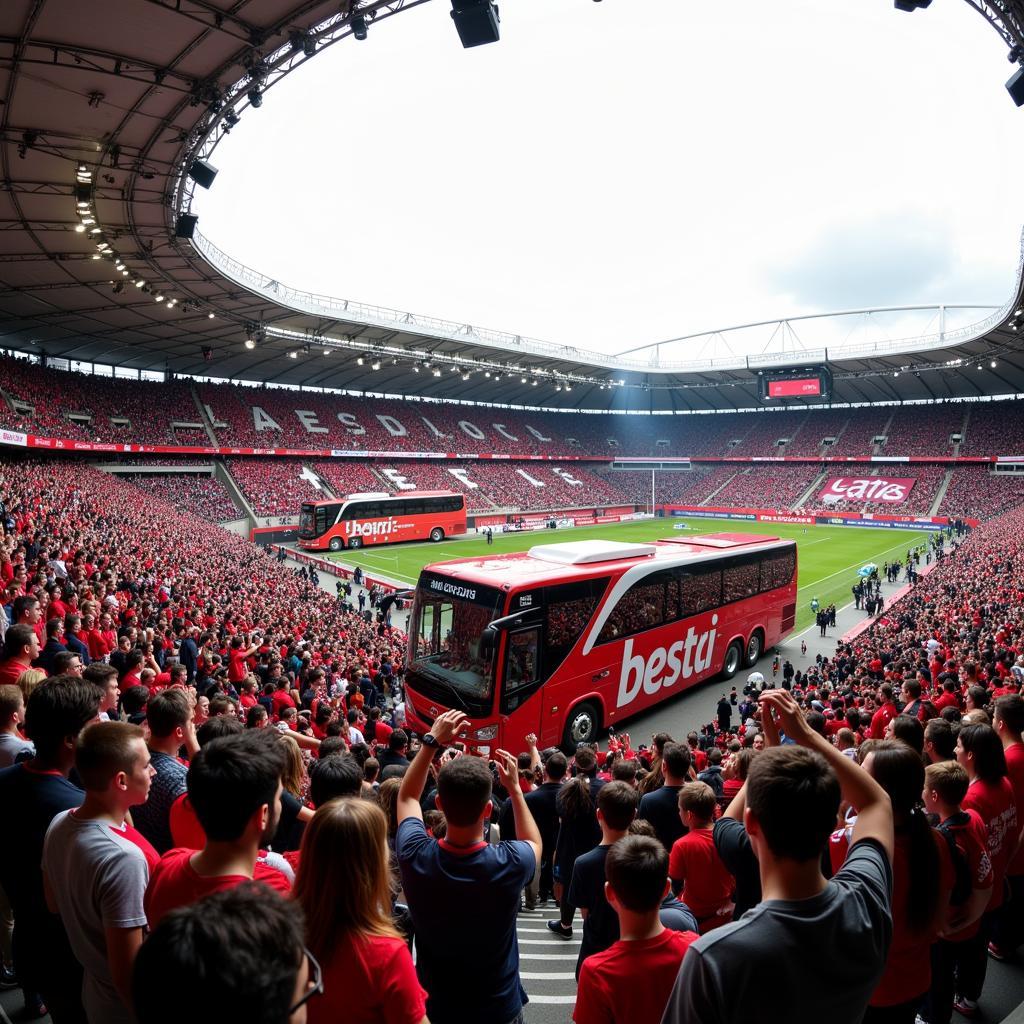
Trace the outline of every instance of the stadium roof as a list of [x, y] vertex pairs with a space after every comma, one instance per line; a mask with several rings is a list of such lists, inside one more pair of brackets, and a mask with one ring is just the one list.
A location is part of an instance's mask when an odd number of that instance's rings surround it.
[[[356, 16], [381, 21], [426, 0], [363, 3], [356, 13], [345, 0], [111, 0], [4, 0], [0, 16], [0, 345], [59, 358], [223, 378], [563, 408], [666, 410], [732, 409], [756, 405], [758, 371], [828, 362], [835, 377], [835, 402], [961, 398], [1023, 392], [1024, 282], [1019, 261], [1014, 294], [981, 324], [928, 337], [865, 346], [863, 350], [782, 352], [762, 356], [663, 360], [659, 348], [616, 357], [297, 291], [251, 270], [195, 232], [192, 240], [176, 237], [177, 216], [188, 209], [194, 183], [184, 171], [198, 158], [209, 158], [231, 124], [266, 89], [328, 45], [348, 42]], [[1006, 40], [1020, 39], [1020, 4], [1003, 2], [993, 21]]]

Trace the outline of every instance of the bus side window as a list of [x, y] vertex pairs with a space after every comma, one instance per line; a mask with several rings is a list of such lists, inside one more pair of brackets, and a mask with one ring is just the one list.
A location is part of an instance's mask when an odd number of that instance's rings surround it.
[[731, 564], [726, 564], [722, 572], [722, 593], [723, 603], [740, 600], [752, 596], [758, 592], [759, 586], [759, 559], [742, 556]]
[[577, 642], [591, 620], [599, 602], [607, 587], [608, 577], [547, 587], [544, 593], [546, 630], [545, 643], [545, 676], [549, 679]]
[[629, 636], [660, 626], [665, 622], [665, 594], [666, 586], [665, 573], [658, 573], [635, 584], [621, 598], [604, 625], [598, 638], [598, 643], [603, 643]]
[[716, 568], [700, 570], [692, 573], [684, 572], [679, 581], [681, 605], [683, 617], [688, 617], [716, 607], [721, 604], [722, 590], [721, 584], [722, 572]]
[[764, 558], [761, 565], [761, 591], [768, 591], [789, 585], [792, 580], [795, 564], [794, 551], [790, 549], [781, 553], [769, 555]]

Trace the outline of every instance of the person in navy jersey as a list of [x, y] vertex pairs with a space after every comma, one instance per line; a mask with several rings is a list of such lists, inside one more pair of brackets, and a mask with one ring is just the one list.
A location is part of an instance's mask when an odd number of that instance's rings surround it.
[[676, 840], [682, 837], [687, 831], [680, 818], [678, 807], [678, 794], [681, 787], [688, 781], [691, 767], [691, 755], [687, 746], [670, 743], [665, 746], [662, 757], [661, 769], [664, 777], [664, 785], [642, 796], [637, 817], [650, 821], [659, 839], [669, 852]]
[[0, 803], [9, 822], [17, 822], [18, 838], [0, 844], [0, 885], [8, 895], [15, 918], [15, 969], [21, 982], [29, 1015], [40, 1016], [48, 1010], [55, 1024], [81, 1024], [85, 1019], [81, 1003], [82, 970], [73, 955], [59, 918], [49, 912], [44, 895], [41, 864], [44, 838], [52, 819], [61, 812], [82, 805], [85, 793], [67, 779], [74, 762], [74, 742], [82, 728], [97, 717], [102, 692], [92, 684], [76, 678], [54, 677], [41, 684], [31, 693], [26, 708], [26, 732], [36, 746], [36, 758], [0, 770]]
[[[472, 755], [440, 754], [469, 724], [465, 714], [452, 709], [438, 717], [403, 779], [397, 799], [396, 855], [417, 939], [417, 974], [428, 995], [426, 1012], [432, 1024], [520, 1024], [527, 996], [520, 983], [516, 919], [522, 889], [533, 876], [541, 851], [541, 837], [519, 787], [517, 758], [505, 751], [496, 751], [495, 765], [513, 808], [517, 840], [490, 845], [483, 840], [483, 822], [492, 815], [492, 777], [486, 761]], [[445, 839], [436, 840], [426, 832], [419, 800], [435, 754], [444, 760], [438, 775], [436, 803], [448, 822]]]

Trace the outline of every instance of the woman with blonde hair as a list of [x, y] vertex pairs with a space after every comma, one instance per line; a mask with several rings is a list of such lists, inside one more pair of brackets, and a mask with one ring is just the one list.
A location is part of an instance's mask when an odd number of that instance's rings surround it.
[[325, 1024], [343, 1020], [349, 1024], [430, 1024], [425, 1014], [425, 994], [417, 979], [410, 952], [392, 920], [392, 879], [387, 841], [387, 820], [383, 811], [371, 801], [353, 798], [332, 799], [317, 810], [303, 837], [300, 864], [292, 894], [305, 914], [307, 946], [322, 967], [323, 998], [308, 1002], [308, 1024]]
[[16, 684], [21, 690], [26, 704], [33, 690], [42, 682], [47, 678], [46, 672], [40, 669], [31, 668], [22, 672], [16, 680]]

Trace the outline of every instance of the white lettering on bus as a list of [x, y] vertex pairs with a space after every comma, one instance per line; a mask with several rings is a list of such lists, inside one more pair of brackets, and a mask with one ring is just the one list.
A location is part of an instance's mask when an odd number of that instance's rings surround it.
[[496, 432], [497, 432], [507, 439], [513, 441], [517, 441], [518, 437], [510, 433], [503, 424], [493, 423], [492, 426]]
[[365, 428], [360, 425], [353, 414], [344, 412], [336, 414], [338, 419], [345, 426], [348, 433], [354, 436], [364, 435], [366, 432]]
[[396, 525], [396, 521], [390, 517], [385, 520], [360, 521], [350, 520], [345, 520], [345, 532], [347, 536], [375, 536], [388, 535], [394, 532]]
[[[656, 648], [646, 661], [642, 654], [633, 655], [633, 639], [627, 640], [623, 654], [622, 667], [617, 698], [617, 707], [628, 705], [638, 696], [641, 690], [650, 695], [657, 693], [659, 689], [670, 687], [680, 679], [687, 679], [710, 668], [714, 649], [716, 632], [714, 628], [698, 635], [691, 625], [683, 639], [678, 640], [667, 648]], [[716, 613], [711, 619], [712, 628], [717, 625], [718, 617]]]
[[526, 429], [537, 439], [544, 442], [549, 442], [553, 439], [544, 435], [531, 426], [527, 425]]
[[415, 490], [416, 484], [412, 483], [399, 471], [393, 468], [385, 468], [379, 471], [396, 485], [399, 490]]
[[308, 433], [328, 433], [328, 428], [320, 426], [315, 412], [307, 410], [295, 410], [296, 415]]
[[472, 600], [476, 599], [476, 590], [465, 586], [451, 583], [446, 581], [435, 579], [430, 579], [429, 584], [431, 589], [457, 597]]
[[457, 425], [469, 436], [478, 440], [486, 440], [485, 435], [476, 425], [469, 421], [464, 420], [460, 420]]
[[516, 472], [529, 483], [536, 488], [542, 488], [546, 485], [541, 481], [533, 477], [526, 471], [522, 469], [517, 469]]
[[253, 405], [252, 409], [255, 431], [262, 432], [272, 430], [281, 431], [281, 427], [276, 422], [266, 411], [259, 407]]
[[469, 473], [468, 469], [460, 468], [452, 468], [446, 467], [448, 472], [467, 487], [471, 489], [477, 489], [479, 485], [473, 481], [469, 479]]
[[394, 417], [386, 414], [377, 414], [376, 417], [392, 437], [402, 437], [407, 435], [407, 431], [403, 424]]

